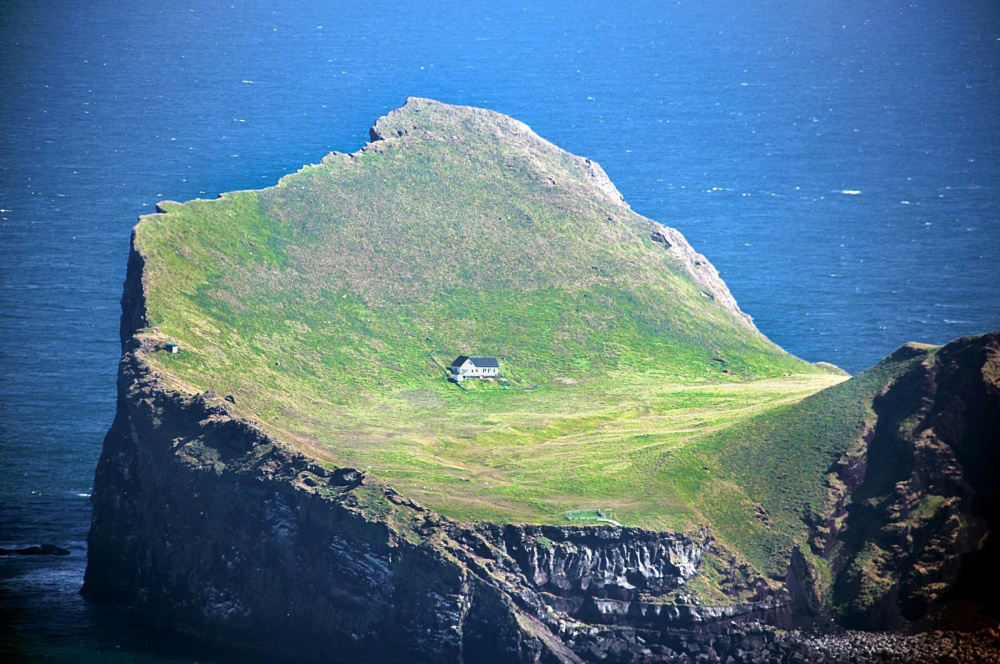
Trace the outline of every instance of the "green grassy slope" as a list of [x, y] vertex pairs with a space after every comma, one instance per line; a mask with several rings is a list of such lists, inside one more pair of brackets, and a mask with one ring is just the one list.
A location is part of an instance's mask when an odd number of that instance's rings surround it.
[[727, 481], [740, 487], [753, 510], [733, 513], [718, 503], [706, 505], [705, 512], [720, 536], [734, 549], [744, 552], [758, 568], [778, 577], [785, 573], [785, 561], [792, 546], [800, 545], [809, 556], [807, 523], [826, 510], [831, 500], [831, 488], [839, 482], [829, 471], [844, 455], [862, 451], [859, 443], [874, 421], [873, 400], [917, 362], [925, 361], [934, 347], [908, 344], [865, 372], [798, 402], [776, 408], [720, 432], [700, 446], [700, 451], [714, 462]]
[[[185, 389], [235, 395], [236, 411], [260, 421], [292, 444], [323, 461], [366, 468], [403, 492], [452, 517], [561, 523], [564, 509], [613, 507], [620, 522], [654, 528], [683, 529], [739, 517], [753, 501], [717, 458], [720, 432], [762, 413], [781, 409], [844, 379], [839, 372], [793, 358], [759, 334], [737, 309], [711, 267], [673, 231], [654, 241], [655, 225], [628, 209], [597, 165], [559, 150], [510, 118], [480, 110], [412, 100], [380, 121], [374, 130], [380, 138], [353, 155], [334, 154], [264, 190], [231, 193], [213, 201], [161, 204], [162, 213], [145, 217], [136, 229], [136, 247], [145, 255], [149, 337], [181, 343], [181, 354], [153, 353], [148, 359], [172, 384]], [[439, 366], [461, 354], [498, 356], [512, 386], [474, 384], [466, 391], [446, 382]]]

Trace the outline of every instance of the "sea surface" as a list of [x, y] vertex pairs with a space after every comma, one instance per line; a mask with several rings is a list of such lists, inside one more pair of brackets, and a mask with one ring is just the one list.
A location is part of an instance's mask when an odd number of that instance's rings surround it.
[[271, 2], [3, 0], [0, 4], [0, 547], [50, 542], [71, 549], [63, 558], [0, 558], [0, 660], [164, 662], [224, 661], [226, 655], [141, 629], [119, 611], [92, 608], [80, 598], [93, 471], [114, 409], [118, 308], [130, 227], [160, 199], [181, 200], [264, 186], [333, 150], [358, 150], [375, 119], [415, 95], [487, 107], [515, 116], [558, 145], [600, 162], [636, 211], [679, 229], [717, 266], [742, 306], [771, 339], [799, 356], [861, 371], [905, 341], [944, 342], [956, 337], [1000, 328], [1000, 8], [996, 0], [898, 2], [826, 1], [538, 2]]

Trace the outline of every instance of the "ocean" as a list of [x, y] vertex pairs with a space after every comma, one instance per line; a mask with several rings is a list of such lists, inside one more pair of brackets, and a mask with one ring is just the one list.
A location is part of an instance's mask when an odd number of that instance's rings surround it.
[[718, 268], [739, 302], [773, 341], [805, 359], [830, 361], [852, 372], [861, 371], [906, 341], [939, 342], [1000, 328], [1000, 9], [994, 0], [953, 2], [659, 2], [300, 2], [106, 1], [4, 0], [0, 13], [0, 548], [48, 542], [71, 549], [66, 557], [0, 557], [0, 660], [162, 662], [225, 661], [227, 655], [134, 625], [120, 610], [93, 608], [80, 598], [93, 471], [114, 409], [120, 291], [131, 225], [161, 199], [182, 200], [266, 185], [329, 152], [358, 150], [374, 120], [414, 95], [485, 107], [515, 116], [554, 144], [600, 162], [636, 211], [681, 230]]

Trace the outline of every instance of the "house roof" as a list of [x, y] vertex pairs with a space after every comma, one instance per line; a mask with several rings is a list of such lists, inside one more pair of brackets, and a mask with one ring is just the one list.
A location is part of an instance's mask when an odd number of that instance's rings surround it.
[[461, 355], [452, 362], [451, 367], [461, 367], [466, 361], [470, 361], [475, 366], [481, 368], [499, 368], [498, 360], [494, 357], [472, 357]]

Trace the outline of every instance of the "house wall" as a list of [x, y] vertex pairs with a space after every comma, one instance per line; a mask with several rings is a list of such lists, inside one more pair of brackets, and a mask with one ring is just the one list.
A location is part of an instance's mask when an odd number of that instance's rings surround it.
[[494, 377], [499, 375], [499, 368], [493, 367], [476, 367], [470, 362], [465, 362], [462, 366], [455, 368], [450, 368], [455, 375], [466, 377]]

